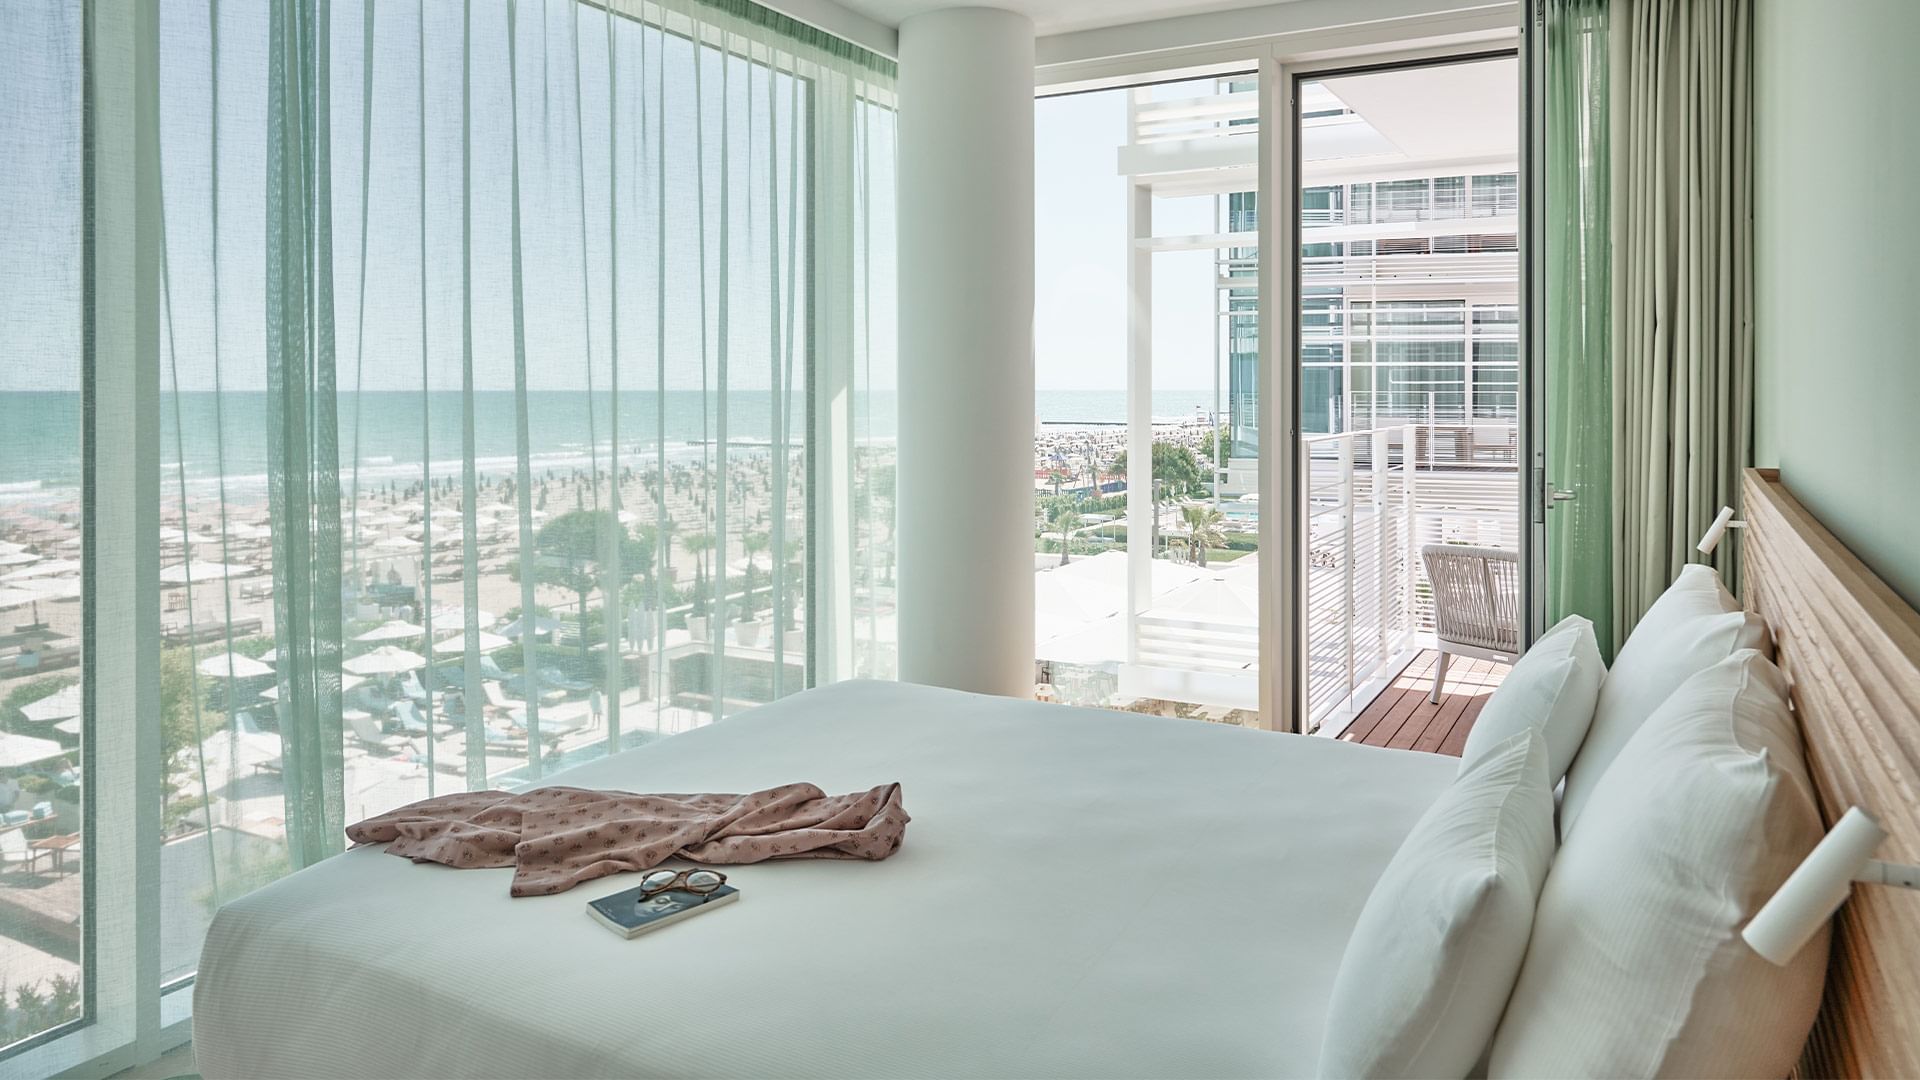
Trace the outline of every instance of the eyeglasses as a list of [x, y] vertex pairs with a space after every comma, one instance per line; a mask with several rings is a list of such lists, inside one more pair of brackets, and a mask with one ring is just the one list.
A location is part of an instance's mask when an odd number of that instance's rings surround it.
[[667, 891], [678, 890], [704, 895], [714, 893], [726, 882], [724, 873], [701, 869], [675, 871], [668, 869], [659, 869], [646, 874], [641, 880], [641, 900]]

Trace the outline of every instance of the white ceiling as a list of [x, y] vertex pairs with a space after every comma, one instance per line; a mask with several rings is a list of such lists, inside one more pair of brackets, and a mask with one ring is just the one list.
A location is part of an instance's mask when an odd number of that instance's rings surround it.
[[1408, 159], [1419, 160], [1517, 155], [1519, 126], [1519, 73], [1516, 59], [1499, 59], [1385, 71], [1323, 80], [1320, 85], [1363, 118], [1369, 126]]
[[1211, 13], [1272, 5], [1277, 0], [838, 0], [845, 7], [892, 28], [915, 14], [959, 6], [984, 6], [1016, 11], [1034, 20], [1037, 35], [1059, 34], [1179, 16]]

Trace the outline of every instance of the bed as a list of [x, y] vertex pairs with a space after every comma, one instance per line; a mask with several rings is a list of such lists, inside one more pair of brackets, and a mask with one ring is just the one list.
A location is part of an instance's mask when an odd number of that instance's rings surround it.
[[[509, 900], [506, 870], [460, 871], [411, 864], [374, 849], [351, 851], [223, 907], [209, 934], [194, 993], [198, 1061], [207, 1076], [1291, 1076], [1315, 1071], [1331, 984], [1364, 902], [1403, 838], [1455, 775], [1453, 758], [1195, 723], [866, 682], [819, 689], [688, 734], [554, 776], [553, 782], [654, 791], [742, 790], [804, 779], [839, 792], [900, 780], [913, 819], [903, 850], [883, 863], [791, 862], [735, 868], [743, 902], [661, 934], [623, 942], [584, 916], [585, 902], [629, 885], [616, 876], [555, 897]], [[1881, 858], [1920, 860], [1920, 615], [1850, 554], [1768, 471], [1745, 474], [1742, 599], [1771, 627], [1826, 822], [1858, 804], [1876, 813], [1891, 834]], [[1920, 903], [1892, 889], [1856, 889], [1836, 921], [1824, 1000], [1798, 1072], [1807, 1076], [1920, 1074]]]
[[652, 791], [744, 790], [804, 779], [836, 792], [900, 780], [913, 821], [901, 852], [880, 863], [800, 861], [728, 868], [742, 901], [665, 933], [623, 942], [585, 916], [586, 901], [632, 885], [617, 875], [554, 897], [508, 899], [508, 870], [456, 870], [356, 849], [225, 906], [210, 931], [195, 988], [195, 1042], [202, 1071], [218, 1076], [1310, 1076], [1317, 1062], [1327, 991], [1367, 893], [1413, 823], [1455, 774], [1456, 759], [1208, 724], [990, 698], [899, 684], [853, 683], [814, 690], [684, 735], [552, 776], [553, 783]]

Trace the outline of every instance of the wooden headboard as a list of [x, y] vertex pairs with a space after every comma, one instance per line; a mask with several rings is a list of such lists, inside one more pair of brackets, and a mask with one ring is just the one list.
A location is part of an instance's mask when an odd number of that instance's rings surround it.
[[[1768, 620], [1782, 666], [1792, 681], [1792, 698], [1805, 734], [1813, 776], [1829, 827], [1852, 804], [1871, 812], [1891, 834], [1879, 857], [1920, 863], [1920, 615], [1854, 556], [1790, 494], [1776, 470], [1747, 470], [1743, 483], [1743, 592], [1745, 605]], [[1838, 915], [1823, 1009], [1798, 1068], [1801, 1076], [1920, 1077], [1920, 894], [1885, 888], [1856, 887]]]

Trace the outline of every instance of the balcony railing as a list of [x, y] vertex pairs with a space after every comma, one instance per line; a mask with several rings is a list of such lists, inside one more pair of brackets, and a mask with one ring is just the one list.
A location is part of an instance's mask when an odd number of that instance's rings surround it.
[[1302, 437], [1302, 514], [1307, 534], [1305, 594], [1307, 728], [1312, 731], [1340, 711], [1353, 711], [1356, 694], [1408, 648], [1421, 627], [1421, 576], [1417, 558], [1419, 462], [1417, 425]]
[[1389, 418], [1381, 414], [1373, 427], [1344, 433], [1303, 436], [1303, 511], [1308, 533], [1306, 600], [1308, 730], [1342, 723], [1369, 700], [1380, 679], [1391, 676], [1409, 650], [1423, 643], [1433, 628], [1432, 597], [1419, 552], [1428, 543], [1462, 543], [1516, 549], [1520, 538], [1519, 489], [1514, 420], [1449, 416], [1429, 408], [1422, 416]]

